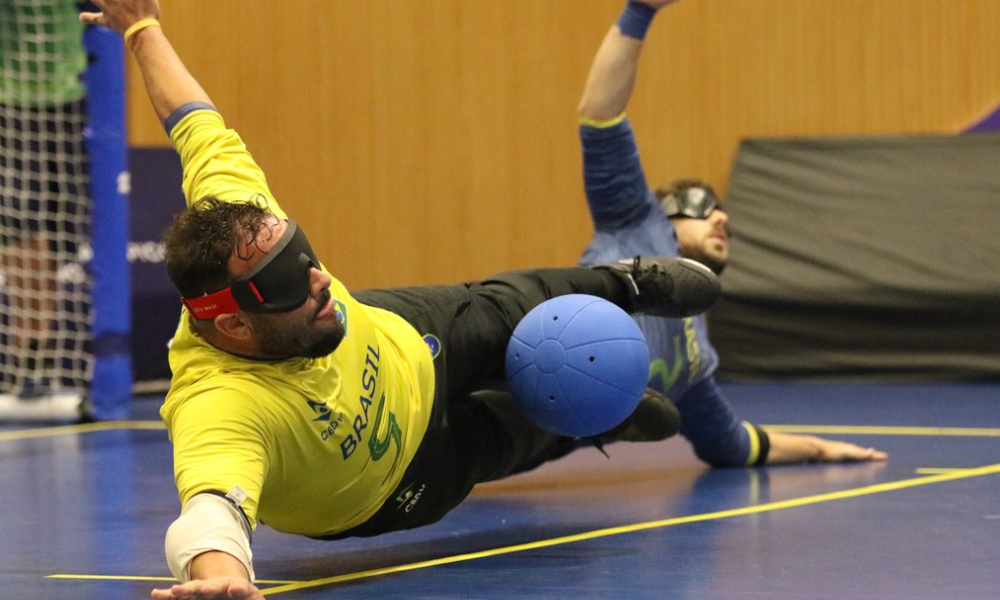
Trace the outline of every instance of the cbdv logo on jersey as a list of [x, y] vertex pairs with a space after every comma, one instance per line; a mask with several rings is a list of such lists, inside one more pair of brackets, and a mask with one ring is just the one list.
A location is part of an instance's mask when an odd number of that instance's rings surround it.
[[307, 399], [307, 402], [311, 409], [318, 415], [313, 421], [330, 421], [331, 419], [332, 412], [326, 404]]
[[412, 488], [414, 487], [415, 483], [408, 485], [405, 490], [396, 496], [397, 510], [402, 509], [407, 513], [411, 512], [423, 494], [426, 488], [426, 484], [421, 484], [419, 488], [414, 492]]
[[317, 415], [313, 420], [315, 422], [320, 422], [324, 428], [320, 431], [320, 437], [324, 442], [330, 439], [343, 421], [344, 417], [342, 413], [335, 415], [326, 403], [313, 400], [307, 398], [307, 403], [311, 410]]

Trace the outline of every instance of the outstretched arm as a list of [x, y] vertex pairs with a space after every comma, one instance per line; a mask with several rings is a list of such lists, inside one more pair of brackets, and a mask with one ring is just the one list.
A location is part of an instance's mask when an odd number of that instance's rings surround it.
[[[104, 26], [123, 35], [138, 64], [148, 94], [158, 118], [165, 120], [179, 108], [190, 103], [201, 103], [211, 106], [211, 99], [189, 72], [163, 33], [158, 21], [160, 12], [157, 0], [93, 0], [102, 11], [80, 13], [80, 20], [87, 24]], [[221, 531], [224, 538], [238, 539], [242, 534], [230, 515], [210, 512], [195, 522], [196, 526], [178, 534], [181, 539], [174, 542], [182, 548], [202, 548], [190, 561], [188, 568], [189, 581], [166, 589], [153, 590], [151, 596], [158, 600], [184, 600], [197, 598], [201, 600], [264, 600], [259, 590], [251, 583], [247, 555], [242, 561], [230, 553], [212, 549]], [[191, 517], [182, 515], [175, 525]], [[214, 531], [214, 537], [203, 532]]]
[[607, 33], [593, 61], [578, 109], [580, 116], [584, 119], [600, 122], [613, 119], [624, 112], [633, 90], [645, 31], [657, 10], [678, 0], [633, 0], [628, 2], [621, 18]]
[[213, 493], [197, 494], [187, 501], [181, 514], [169, 528], [165, 542], [165, 552], [171, 571], [182, 583], [167, 589], [153, 589], [151, 596], [156, 600], [186, 600], [191, 597], [206, 600], [261, 600], [262, 596], [253, 583], [252, 552], [250, 548], [250, 525], [240, 508], [233, 504], [232, 492], [224, 497]]
[[888, 458], [885, 452], [841, 441], [824, 439], [810, 435], [791, 434], [774, 431], [739, 420], [714, 379], [710, 378], [691, 388], [677, 399], [676, 405], [681, 414], [681, 434], [691, 442], [697, 457], [715, 467], [751, 466], [817, 462], [831, 463], [842, 462], [884, 461]]
[[[662, 254], [676, 254], [676, 249], [672, 247], [673, 231], [660, 210], [656, 199], [647, 184], [630, 124], [623, 114], [634, 86], [643, 36], [658, 9], [677, 0], [628, 1], [616, 25], [612, 26], [602, 41], [594, 58], [578, 108], [584, 167], [584, 186], [595, 230], [613, 232], [617, 237], [624, 228], [645, 227], [662, 229], [663, 237], [652, 252]], [[596, 250], [590, 247], [582, 260], [587, 263], [597, 260]], [[649, 253], [648, 248], [640, 252], [633, 253]]]
[[188, 71], [159, 26], [158, 21], [160, 12], [157, 0], [93, 0], [102, 12], [85, 12], [80, 15], [81, 21], [88, 24], [105, 26], [126, 36], [126, 44], [133, 53], [143, 78], [144, 84], [155, 111], [162, 122], [178, 108], [192, 102], [200, 102], [212, 105], [208, 95]]

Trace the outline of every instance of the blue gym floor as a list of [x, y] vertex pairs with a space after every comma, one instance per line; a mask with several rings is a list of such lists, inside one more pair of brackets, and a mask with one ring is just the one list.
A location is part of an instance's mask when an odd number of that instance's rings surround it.
[[[695, 459], [684, 441], [609, 446], [610, 460], [590, 448], [531, 473], [480, 487], [465, 504], [433, 527], [369, 539], [321, 542], [259, 529], [254, 540], [257, 573], [266, 595], [289, 600], [340, 598], [480, 598], [869, 599], [996, 599], [1000, 592], [1000, 385], [728, 385], [723, 388], [741, 416], [759, 423], [843, 439], [889, 451], [888, 463], [709, 470]], [[162, 548], [163, 533], [180, 508], [172, 481], [170, 444], [156, 416], [157, 398], [135, 401], [134, 421], [48, 428], [0, 427], [0, 502], [0, 598], [49, 600], [146, 599], [151, 588], [170, 585]]]

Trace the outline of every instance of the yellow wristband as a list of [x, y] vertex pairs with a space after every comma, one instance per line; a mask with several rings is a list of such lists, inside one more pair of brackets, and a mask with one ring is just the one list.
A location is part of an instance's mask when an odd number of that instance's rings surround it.
[[148, 27], [161, 27], [160, 22], [155, 18], [145, 18], [133, 24], [124, 32], [123, 36], [125, 44], [131, 47], [131, 40], [134, 35], [140, 31]]
[[600, 120], [587, 117], [578, 117], [579, 124], [588, 127], [598, 129], [604, 129], [612, 127], [624, 121], [627, 113], [623, 112], [611, 119], [604, 120]]

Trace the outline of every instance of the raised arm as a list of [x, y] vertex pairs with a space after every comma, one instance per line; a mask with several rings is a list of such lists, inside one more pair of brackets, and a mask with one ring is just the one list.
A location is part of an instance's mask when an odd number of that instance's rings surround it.
[[678, 0], [633, 0], [628, 2], [620, 19], [607, 33], [593, 61], [577, 111], [583, 119], [599, 122], [611, 120], [623, 113], [631, 96], [634, 87], [644, 35], [657, 10]]
[[159, 8], [157, 0], [93, 0], [102, 12], [85, 12], [80, 15], [81, 21], [88, 24], [104, 26], [124, 35], [126, 43], [135, 58], [143, 78], [144, 84], [157, 116], [164, 122], [179, 107], [194, 102], [212, 104], [208, 95], [188, 71], [159, 26]]
[[[216, 599], [235, 600], [264, 600], [252, 582], [251, 554], [242, 523], [225, 501], [213, 496], [196, 496], [172, 526], [167, 538], [168, 562], [181, 579], [190, 580], [171, 588], [153, 590], [152, 597], [159, 600], [198, 598], [204, 600]], [[157, 0], [93, 0], [102, 12], [82, 12], [79, 19], [87, 24], [104, 26], [122, 34], [138, 65], [149, 97], [158, 117], [164, 122], [180, 107], [194, 103], [212, 107], [211, 99], [189, 72], [162, 31], [158, 20], [160, 12]]]
[[[635, 83], [639, 57], [645, 33], [658, 9], [677, 0], [646, 0], [628, 2], [616, 24], [612, 26], [602, 41], [593, 60], [579, 105], [579, 132], [583, 153], [584, 187], [595, 230], [619, 237], [625, 228], [663, 229], [663, 240], [654, 248], [645, 248], [655, 254], [676, 254], [676, 249], [666, 247], [674, 237], [659, 208], [659, 202], [648, 187], [631, 126], [623, 114]], [[584, 265], [597, 258], [591, 247], [583, 257]]]

